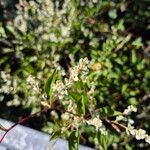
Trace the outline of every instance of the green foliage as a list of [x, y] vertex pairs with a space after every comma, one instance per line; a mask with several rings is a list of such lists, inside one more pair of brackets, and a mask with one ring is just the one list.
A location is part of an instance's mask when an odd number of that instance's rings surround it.
[[76, 131], [72, 131], [69, 137], [69, 150], [78, 150], [79, 148], [78, 149], [79, 143], [79, 132], [77, 129]]
[[99, 135], [97, 135], [101, 146], [103, 150], [107, 150], [108, 149], [108, 145], [107, 141], [108, 143], [107, 139], [108, 141], [107, 135], [103, 135], [98, 132], [97, 134]]
[[122, 113], [118, 111], [116, 111], [107, 106], [105, 107], [103, 107], [99, 109], [100, 117], [104, 118], [107, 117], [105, 118], [109, 117], [121, 115]]
[[58, 76], [57, 72], [55, 69], [52, 74], [51, 72], [51, 74], [47, 80], [45, 84], [45, 91], [47, 95], [50, 99], [50, 101], [53, 93], [53, 88], [52, 87], [56, 80]]
[[53, 140], [59, 138], [57, 137], [61, 137], [61, 129], [60, 129], [56, 131], [55, 131], [50, 138], [50, 140]]
[[86, 113], [86, 111], [88, 103], [87, 89], [85, 88], [87, 88], [86, 83], [85, 85], [81, 79], [80, 81], [76, 83], [74, 87], [75, 89], [76, 90], [77, 88], [77, 91], [73, 91], [69, 91], [69, 96], [74, 100], [77, 105], [77, 111], [79, 115], [85, 115]]
[[[10, 4], [9, 1], [1, 0], [0, 5], [1, 14], [0, 17], [0, 82], [0, 104], [1, 116], [15, 121], [25, 113], [34, 112], [41, 109], [42, 93], [46, 92], [49, 101], [53, 95], [53, 86], [55, 82], [59, 77], [58, 73], [62, 74], [62, 82], [68, 76], [70, 67], [74, 66], [79, 59], [87, 56], [92, 62], [88, 76], [88, 83], [84, 83], [82, 79], [74, 84], [72, 88], [68, 89], [69, 98], [77, 105], [76, 111], [78, 115], [86, 118], [93, 115], [89, 109], [90, 102], [97, 108], [102, 119], [111, 118], [119, 115], [122, 110], [131, 104], [137, 106], [141, 115], [146, 114], [139, 120], [135, 114], [134, 119], [136, 119], [135, 126], [149, 130], [150, 126], [148, 118], [150, 111], [149, 103], [150, 79], [150, 74], [149, 33], [149, 19], [150, 15], [148, 5], [148, 0], [131, 0], [124, 1], [120, 0], [116, 1], [102, 0], [86, 0], [60, 1], [62, 0], [52, 1], [30, 0], [21, 7], [19, 3], [16, 8], [17, 1]], [[114, 143], [118, 149], [146, 149], [147, 145], [142, 143], [141, 145], [135, 144], [131, 138], [127, 139], [123, 138], [125, 134], [121, 133], [119, 134], [111, 134], [114, 139], [118, 139]], [[110, 136], [97, 135], [100, 137], [99, 141], [104, 149], [115, 149], [109, 142]], [[41, 91], [34, 93], [34, 91], [27, 82], [27, 79], [31, 74], [39, 84]], [[47, 117], [48, 121], [52, 122], [53, 126], [52, 125], [41, 122], [39, 130], [42, 127], [50, 130], [54, 127], [57, 121], [52, 121], [52, 118]], [[90, 87], [91, 83], [95, 85], [94, 100], [89, 101], [87, 93]], [[77, 132], [67, 129], [73, 140], [70, 145], [75, 145], [78, 143]], [[93, 146], [94, 140], [90, 143], [88, 139], [93, 139], [94, 134], [85, 132], [86, 141], [80, 143], [85, 143]], [[52, 136], [57, 138], [60, 134], [60, 130], [56, 131]], [[6, 82], [1, 72], [5, 73], [7, 79]], [[67, 105], [65, 104], [62, 106], [66, 109]], [[53, 71], [56, 67], [57, 71]], [[64, 101], [68, 98], [64, 97]], [[66, 134], [65, 138], [69, 138]], [[58, 112], [59, 115], [63, 112]], [[87, 126], [84, 130], [87, 131]]]

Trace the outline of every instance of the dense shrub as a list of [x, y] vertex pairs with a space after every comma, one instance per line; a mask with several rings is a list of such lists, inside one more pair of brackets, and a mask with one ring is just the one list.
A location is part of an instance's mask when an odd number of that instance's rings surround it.
[[[132, 117], [135, 121], [135, 127], [145, 129], [149, 133], [149, 117], [150, 109], [149, 105], [150, 93], [150, 58], [149, 24], [148, 20], [150, 16], [149, 13], [148, 1], [144, 0], [137, 1], [133, 0], [121, 1], [95, 0], [91, 1], [87, 0], [82, 1], [78, 0], [48, 1], [39, 0], [35, 1], [31, 0], [27, 2], [25, 1], [16, 2], [8, 1], [1, 1], [0, 6], [1, 10], [0, 27], [0, 67], [1, 73], [0, 86], [0, 101], [1, 117], [16, 120], [23, 112], [27, 113], [32, 112], [32, 113], [42, 109], [41, 102], [47, 100], [44, 88], [44, 84], [52, 72], [57, 68], [58, 76], [57, 78], [63, 81], [69, 77], [70, 68], [75, 65], [82, 58], [87, 56], [90, 61], [89, 72], [87, 76], [87, 89], [90, 90], [91, 86], [94, 86], [94, 109], [99, 109], [104, 108], [108, 111], [116, 110], [120, 112], [124, 111], [128, 105], [133, 105], [139, 109]], [[101, 146], [116, 149], [129, 149], [146, 148], [149, 146], [141, 140], [138, 145], [132, 138], [128, 138], [122, 131], [118, 134], [105, 119], [108, 117], [110, 119], [115, 119], [114, 116], [107, 116], [106, 114], [104, 121], [105, 126], [109, 128], [109, 137], [98, 134], [96, 135]], [[59, 123], [53, 118], [60, 115], [60, 111], [52, 111], [51, 118], [47, 112], [46, 119], [42, 124], [43, 130], [52, 133]], [[94, 145], [95, 130], [91, 127], [83, 125], [82, 132], [82, 138], [81, 142], [90, 146]], [[82, 93], [82, 84], [77, 82], [75, 86], [80, 94]], [[85, 115], [89, 111], [85, 110], [78, 110], [77, 112]], [[70, 133], [70, 130], [67, 131], [66, 139]], [[16, 114], [10, 116], [11, 112], [15, 112]], [[78, 107], [84, 105], [78, 103]], [[36, 88], [31, 86], [36, 84]], [[19, 109], [19, 114], [16, 110]]]

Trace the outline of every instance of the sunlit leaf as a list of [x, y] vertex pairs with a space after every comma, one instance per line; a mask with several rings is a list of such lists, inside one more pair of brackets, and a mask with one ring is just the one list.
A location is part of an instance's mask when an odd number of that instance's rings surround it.
[[78, 150], [79, 148], [78, 149], [79, 145], [79, 132], [77, 129], [76, 131], [72, 131], [72, 132], [69, 137], [69, 150]]
[[45, 85], [45, 93], [46, 91], [48, 98], [49, 96], [51, 100], [51, 98], [53, 93], [53, 89], [52, 86], [56, 80], [57, 78], [57, 74], [58, 76], [56, 69], [49, 77]]
[[59, 138], [61, 135], [61, 129], [56, 131], [55, 131], [50, 138], [50, 140], [53, 140]]

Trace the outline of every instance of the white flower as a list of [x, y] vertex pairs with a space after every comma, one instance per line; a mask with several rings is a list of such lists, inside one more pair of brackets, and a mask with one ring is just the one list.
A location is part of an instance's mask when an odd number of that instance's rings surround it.
[[121, 115], [116, 117], [116, 121], [120, 121], [124, 119], [124, 118], [126, 118]]
[[78, 75], [75, 70], [72, 70], [71, 73], [71, 78], [69, 78], [73, 81], [77, 82], [79, 80]]
[[102, 121], [98, 118], [93, 118], [95, 119], [91, 119], [87, 121], [86, 121], [88, 125], [92, 125], [96, 127], [97, 130], [103, 126]]
[[61, 116], [62, 120], [69, 120], [70, 116], [71, 115], [67, 113], [63, 113]]
[[99, 1], [97, 0], [93, 0], [93, 3], [97, 3]]
[[124, 115], [128, 115], [132, 113], [130, 112], [137, 112], [137, 108], [131, 105], [126, 108], [128, 109], [125, 109], [123, 113]]
[[9, 73], [2, 71], [0, 73], [0, 77], [2, 78], [5, 83], [6, 84], [3, 84], [0, 88], [0, 93], [10, 93], [14, 91], [14, 88], [12, 84], [13, 84], [13, 80], [14, 81]]
[[137, 112], [137, 108], [131, 105], [127, 107], [129, 108], [128, 109], [132, 111], [133, 112]]
[[128, 122], [128, 123], [132, 125], [133, 123], [134, 125], [134, 120], [133, 119], [129, 119]]
[[53, 110], [52, 112], [51, 110], [51, 115], [56, 119], [58, 119], [59, 118], [57, 112]]
[[41, 101], [41, 105], [45, 107], [48, 107], [49, 109], [50, 106], [47, 102], [43, 101]]
[[134, 127], [130, 125], [132, 124], [128, 124], [128, 128], [126, 128], [126, 132], [128, 135], [132, 135], [133, 136], [138, 140], [146, 139], [145, 140], [146, 142], [150, 144], [150, 136], [146, 134], [146, 131], [142, 129], [137, 129], [139, 130], [135, 129], [134, 128]]
[[59, 99], [63, 99], [64, 96], [68, 94], [67, 89], [66, 91], [66, 86], [65, 85], [62, 81], [58, 80], [57, 82], [56, 80], [56, 83], [53, 88], [56, 96], [58, 95]]
[[136, 135], [135, 136], [137, 140], [144, 139], [146, 136], [146, 131], [142, 129], [138, 129], [140, 130], [136, 130]]
[[41, 93], [41, 88], [40, 90], [38, 79], [37, 81], [35, 77], [30, 75], [27, 79], [26, 82], [27, 80], [27, 84], [28, 84], [30, 89], [32, 89], [32, 93]]
[[146, 135], [145, 140], [146, 142], [150, 144], [150, 136]]
[[57, 81], [56, 82], [56, 83], [54, 87], [54, 91], [55, 90], [59, 92], [62, 93], [65, 88], [65, 85], [59, 80]]
[[78, 81], [79, 80], [78, 76], [80, 72], [81, 74], [83, 70], [84, 72], [86, 68], [87, 70], [87, 66], [89, 62], [87, 58], [81, 58], [78, 65], [70, 69], [70, 75], [69, 79], [65, 79], [65, 82], [64, 83], [61, 81], [60, 80], [56, 81], [56, 83], [53, 87], [55, 94], [56, 97], [58, 94], [59, 99], [64, 99], [62, 98], [66, 95], [68, 95], [67, 90], [67, 89], [71, 87], [73, 83]]
[[134, 135], [135, 137], [136, 131], [133, 126], [132, 127], [129, 123], [128, 125], [128, 129], [126, 129], [126, 131], [129, 136], [130, 133], [133, 137]]
[[23, 31], [21, 32], [26, 32], [27, 28], [27, 24], [22, 15], [19, 15], [15, 18], [14, 23], [14, 24], [17, 28], [19, 25], [19, 30]]
[[88, 68], [87, 67], [87, 66], [89, 63], [88, 59], [86, 58], [83, 59], [82, 57], [79, 61], [79, 64], [71, 69], [70, 72], [70, 76], [69, 81], [73, 81], [72, 80], [76, 82], [76, 81], [80, 80], [78, 78], [79, 73], [82, 72], [82, 74], [85, 70], [86, 72]]
[[93, 118], [95, 119], [86, 120], [86, 122], [88, 125], [92, 125], [96, 127], [96, 130], [101, 132], [101, 134], [107, 135], [107, 132], [105, 127], [102, 122], [99, 118]]

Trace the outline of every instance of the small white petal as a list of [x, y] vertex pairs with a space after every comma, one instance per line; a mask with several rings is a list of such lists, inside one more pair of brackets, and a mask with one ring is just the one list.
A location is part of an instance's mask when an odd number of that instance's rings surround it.
[[150, 144], [150, 136], [147, 135], [145, 138], [145, 141]]

